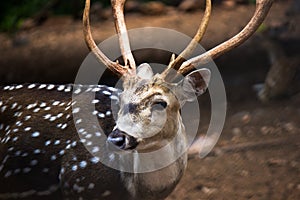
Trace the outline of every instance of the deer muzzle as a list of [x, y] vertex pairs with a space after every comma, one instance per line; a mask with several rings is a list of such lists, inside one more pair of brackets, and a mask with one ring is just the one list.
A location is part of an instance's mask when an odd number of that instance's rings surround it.
[[114, 129], [109, 135], [107, 139], [108, 142], [112, 144], [116, 147], [122, 150], [131, 150], [136, 148], [138, 144], [138, 142], [136, 138], [127, 134], [124, 132], [118, 129]]

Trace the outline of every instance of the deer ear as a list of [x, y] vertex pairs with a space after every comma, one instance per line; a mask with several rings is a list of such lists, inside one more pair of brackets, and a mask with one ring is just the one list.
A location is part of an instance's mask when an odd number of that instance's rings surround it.
[[146, 63], [144, 63], [140, 65], [139, 66], [137, 69], [137, 76], [141, 78], [141, 79], [145, 79], [148, 80], [152, 78], [153, 77], [153, 73], [152, 69], [150, 65]]
[[186, 76], [184, 78], [179, 84], [180, 89], [179, 90], [180, 94], [178, 94], [182, 103], [189, 101], [189, 102], [193, 101], [199, 96], [205, 92], [208, 87], [208, 84], [210, 79], [211, 73], [209, 69], [204, 68], [192, 72]]

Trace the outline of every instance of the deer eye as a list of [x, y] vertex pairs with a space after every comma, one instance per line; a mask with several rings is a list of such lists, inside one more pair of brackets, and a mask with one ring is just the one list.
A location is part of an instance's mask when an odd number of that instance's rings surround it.
[[157, 101], [152, 104], [152, 109], [151, 107], [152, 111], [160, 111], [164, 110], [167, 106], [167, 102], [166, 102], [162, 100], [158, 101]]

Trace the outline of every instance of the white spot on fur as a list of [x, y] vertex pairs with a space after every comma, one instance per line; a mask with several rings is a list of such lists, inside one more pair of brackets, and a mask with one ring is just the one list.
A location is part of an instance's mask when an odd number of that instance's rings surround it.
[[56, 86], [52, 84], [51, 84], [49, 86], [48, 84], [47, 90], [51, 90]]
[[99, 162], [100, 162], [100, 161], [99, 157], [93, 157], [89, 160], [93, 163], [96, 164]]
[[54, 106], [55, 106], [59, 105], [60, 101], [55, 101], [51, 104]]
[[103, 197], [106, 197], [111, 195], [111, 191], [107, 190], [103, 193], [102, 194], [101, 196]]
[[28, 87], [28, 89], [32, 89], [37, 86], [34, 84], [30, 84]]
[[74, 114], [79, 112], [81, 110], [79, 109], [81, 108], [77, 107], [73, 109], [72, 113]]
[[100, 118], [105, 118], [105, 114], [101, 113], [99, 113], [96, 115]]
[[38, 161], [36, 160], [32, 160], [31, 162], [30, 160], [30, 165], [33, 166], [37, 165], [38, 163]]
[[45, 84], [41, 84], [38, 88], [38, 89], [42, 89], [47, 87], [47, 85]]
[[98, 99], [94, 99], [93, 101], [92, 99], [92, 104], [96, 104], [100, 102]]
[[78, 167], [77, 165], [73, 165], [71, 169], [73, 170], [71, 171], [77, 171]]
[[88, 188], [89, 189], [94, 189], [95, 185], [94, 183], [89, 183]]
[[33, 132], [31, 136], [35, 138], [41, 135], [40, 134], [39, 132], [34, 132], [34, 134]]
[[80, 168], [85, 168], [87, 166], [87, 162], [85, 161], [81, 161], [79, 164]]
[[65, 86], [64, 85], [60, 85], [57, 89], [59, 91], [61, 91], [65, 89]]

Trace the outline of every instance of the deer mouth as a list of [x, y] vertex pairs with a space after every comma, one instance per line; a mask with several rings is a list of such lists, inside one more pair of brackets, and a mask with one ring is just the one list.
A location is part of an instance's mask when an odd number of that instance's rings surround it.
[[131, 150], [136, 148], [138, 144], [138, 140], [134, 137], [129, 135], [122, 131], [118, 129], [114, 129], [108, 136], [107, 141], [111, 144], [112, 144], [119, 149], [124, 150]]

